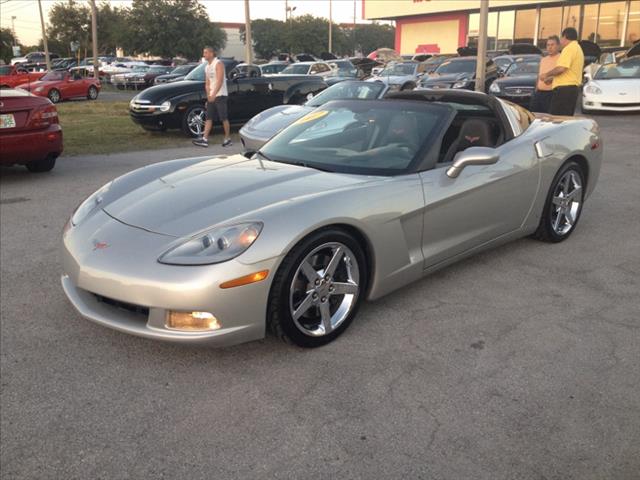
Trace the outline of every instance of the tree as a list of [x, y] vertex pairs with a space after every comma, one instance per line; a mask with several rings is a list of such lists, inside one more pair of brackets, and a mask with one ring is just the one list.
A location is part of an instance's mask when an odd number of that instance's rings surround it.
[[[285, 22], [271, 19], [258, 19], [251, 21], [251, 26], [253, 45], [254, 50], [258, 57], [268, 59], [279, 53], [288, 51], [284, 41], [287, 34], [286, 26]], [[240, 34], [242, 41], [246, 43], [244, 27], [241, 27]]]
[[108, 2], [105, 1], [98, 5], [97, 21], [98, 39], [98, 52], [108, 54], [114, 54], [117, 48], [123, 47], [127, 44], [130, 37], [130, 27], [127, 16], [127, 10], [123, 8], [114, 7]]
[[16, 41], [10, 28], [0, 28], [0, 58], [4, 60], [8, 64], [13, 56], [13, 52], [12, 47]]
[[[365, 55], [379, 48], [387, 47], [388, 48], [393, 48], [395, 43], [395, 27], [389, 25], [372, 23], [374, 24], [357, 24], [355, 31], [355, 42], [359, 50]], [[353, 30], [352, 28], [349, 37], [353, 46]]]
[[90, 10], [84, 3], [81, 4], [74, 0], [67, 1], [54, 4], [51, 9], [49, 15], [48, 41], [50, 50], [57, 53], [62, 54], [66, 52], [71, 55], [70, 43], [73, 41], [79, 41], [81, 51], [90, 48], [91, 31]]
[[128, 11], [128, 21], [130, 28], [129, 48], [138, 53], [146, 53], [168, 57], [176, 55], [182, 55], [188, 58], [200, 58], [203, 46], [208, 45], [218, 49], [223, 48], [226, 42], [226, 33], [210, 21], [204, 6], [196, 0], [133, 0], [132, 6]]

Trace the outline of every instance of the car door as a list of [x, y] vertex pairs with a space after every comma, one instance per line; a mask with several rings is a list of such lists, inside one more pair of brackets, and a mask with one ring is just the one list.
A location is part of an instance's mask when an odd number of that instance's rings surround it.
[[446, 172], [452, 163], [436, 164], [435, 168], [420, 173], [423, 186], [425, 201], [423, 236], [424, 267], [428, 268], [448, 259], [491, 241], [516, 230], [522, 225], [531, 209], [537, 192], [539, 180], [539, 166], [532, 142], [521, 141], [518, 136], [494, 149], [499, 159], [495, 164], [470, 166], [465, 167], [457, 178], [450, 178]]

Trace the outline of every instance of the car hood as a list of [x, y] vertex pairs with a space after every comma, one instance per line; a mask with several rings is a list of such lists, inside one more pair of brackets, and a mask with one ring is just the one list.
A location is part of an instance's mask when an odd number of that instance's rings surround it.
[[270, 138], [274, 135], [290, 125], [298, 119], [302, 117], [315, 108], [302, 105], [280, 105], [262, 112], [257, 115], [243, 127], [244, 132], [250, 134], [264, 138]]
[[135, 98], [139, 100], [148, 100], [153, 104], [178, 96], [190, 93], [204, 93], [204, 82], [187, 80], [180, 81], [156, 85], [148, 88], [139, 93]]
[[423, 79], [422, 83], [425, 84], [431, 83], [452, 82], [452, 83], [466, 79], [472, 80], [474, 77], [473, 73], [463, 72], [462, 73], [440, 74], [434, 73], [430, 74], [427, 78]]
[[159, 178], [129, 192], [104, 206], [105, 212], [123, 223], [157, 233], [178, 237], [188, 236], [216, 225], [235, 221], [240, 217], [257, 221], [262, 220], [262, 211], [278, 204], [292, 202], [346, 188], [377, 178], [373, 177], [323, 172], [314, 169], [280, 163], [247, 159], [241, 155], [215, 157], [179, 170]]
[[601, 95], [612, 96], [620, 96], [620, 100], [626, 97], [629, 102], [634, 102], [639, 101], [640, 97], [640, 79], [599, 79], [590, 81], [589, 83], [598, 87], [602, 91]]
[[502, 87], [521, 86], [535, 86], [537, 81], [537, 75], [519, 75], [521, 76], [503, 77], [495, 80], [494, 82]]
[[55, 81], [46, 81], [36, 80], [26, 83], [22, 84], [17, 87], [28, 91], [32, 91], [41, 86], [53, 86], [57, 84], [57, 82]]

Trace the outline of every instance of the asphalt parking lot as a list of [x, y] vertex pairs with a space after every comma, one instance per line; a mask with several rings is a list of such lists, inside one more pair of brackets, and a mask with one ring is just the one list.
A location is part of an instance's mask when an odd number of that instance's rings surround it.
[[337, 341], [319, 350], [303, 350], [283, 344], [273, 338], [222, 350], [178, 347], [127, 336], [84, 321], [66, 301], [59, 282], [61, 270], [58, 254], [62, 227], [75, 205], [107, 181], [134, 168], [157, 161], [206, 152], [195, 148], [103, 156], [62, 158], [50, 174], [34, 175], [19, 167], [0, 169], [1, 355], [1, 461], [3, 478], [92, 479], [148, 478], [413, 479], [638, 479], [640, 464], [640, 144], [638, 115], [598, 115], [605, 142], [605, 160], [597, 189], [585, 206], [579, 227], [568, 241], [554, 246], [524, 239], [470, 259], [373, 303], [365, 304], [356, 321]]

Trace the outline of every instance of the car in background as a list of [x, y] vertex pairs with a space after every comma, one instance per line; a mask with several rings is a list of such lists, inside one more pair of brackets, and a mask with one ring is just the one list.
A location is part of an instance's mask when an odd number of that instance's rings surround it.
[[[169, 129], [181, 129], [187, 136], [200, 136], [204, 130], [206, 97], [204, 86], [204, 74], [205, 64], [200, 64], [181, 81], [155, 85], [140, 93], [131, 100], [129, 110], [132, 121], [147, 130], [163, 131]], [[233, 124], [242, 124], [263, 110], [285, 103], [300, 103], [310, 94], [316, 94], [326, 88], [326, 83], [318, 76], [279, 75], [275, 76], [235, 78], [227, 80], [229, 121]]]
[[166, 83], [170, 82], [175, 81], [183, 80], [185, 76], [189, 73], [199, 65], [198, 63], [192, 63], [175, 67], [171, 72], [157, 76], [154, 80], [154, 85]]
[[283, 70], [289, 65], [289, 62], [283, 61], [273, 61], [265, 64], [259, 65], [262, 75], [272, 75], [280, 73]]
[[425, 61], [424, 62], [426, 67], [425, 74], [429, 74], [434, 72], [441, 64], [448, 60], [457, 56], [457, 54], [435, 54]]
[[236, 78], [255, 77], [260, 77], [262, 74], [262, 72], [259, 65], [253, 64], [240, 63], [227, 72], [227, 78], [232, 79]]
[[[476, 57], [467, 56], [451, 58], [444, 62], [431, 74], [420, 81], [419, 88], [424, 89], [458, 89], [475, 90], [476, 61]], [[498, 70], [496, 64], [489, 58], [486, 62], [486, 79], [483, 91], [487, 91], [492, 82], [498, 78]]]
[[[83, 97], [92, 100], [97, 99], [101, 86], [100, 81], [92, 76], [83, 76], [80, 71], [69, 72], [65, 71], [49, 71], [40, 80], [33, 82], [20, 85], [18, 88], [28, 91], [37, 96], [47, 97], [53, 103], [57, 103], [64, 100]], [[79, 67], [85, 69], [88, 67]]]
[[625, 59], [617, 64], [613, 63], [601, 66], [583, 88], [582, 103], [582, 112], [587, 113], [594, 111], [640, 112], [640, 56]]
[[133, 88], [135, 89], [144, 88], [145, 84], [144, 76], [150, 70], [151, 66], [145, 64], [141, 65], [135, 65], [128, 72], [111, 75], [110, 80], [113, 85], [120, 90], [124, 90], [128, 88]]
[[161, 75], [167, 74], [174, 70], [174, 67], [170, 66], [160, 65], [151, 65], [150, 67], [143, 76], [144, 84], [147, 87], [153, 85], [155, 82], [155, 78]]
[[51, 62], [52, 70], [67, 70], [73, 67], [77, 66], [77, 59], [70, 57], [65, 58], [61, 58]]
[[333, 70], [331, 74], [325, 78], [326, 83], [330, 86], [343, 81], [350, 80], [359, 80], [365, 78], [366, 76], [363, 71], [355, 66], [348, 60], [338, 60], [329, 62], [329, 64]]
[[416, 87], [421, 78], [425, 75], [427, 68], [426, 63], [411, 62], [393, 63], [388, 64], [382, 71], [366, 80], [370, 82], [381, 82], [387, 85], [390, 91], [412, 90]]
[[310, 95], [310, 99], [302, 105], [281, 105], [273, 107], [260, 113], [247, 122], [239, 131], [242, 144], [244, 151], [257, 151], [273, 136], [310, 112], [332, 100], [361, 99], [367, 100], [383, 98], [388, 89], [384, 83], [347, 80], [330, 87], [315, 96]]
[[[21, 57], [15, 57], [11, 59], [11, 65], [28, 64], [33, 64], [46, 63], [46, 57], [45, 52], [31, 52]], [[50, 60], [59, 58], [58, 54], [49, 52], [49, 56]]]
[[5, 88], [13, 88], [25, 83], [29, 83], [38, 80], [46, 74], [44, 71], [30, 72], [20, 65], [4, 65], [0, 67], [0, 89]]
[[291, 64], [281, 71], [279, 75], [316, 75], [322, 77], [328, 77], [333, 71], [327, 62], [300, 62]]
[[515, 56], [513, 61], [507, 69], [503, 77], [495, 79], [489, 88], [489, 92], [497, 97], [504, 99], [528, 108], [536, 87], [541, 56], [532, 54], [528, 55]]
[[50, 171], [54, 166], [57, 158], [63, 150], [62, 130], [59, 123], [56, 107], [46, 98], [42, 98], [20, 89], [1, 89], [0, 94], [0, 144], [2, 148], [2, 154], [0, 158], [0, 164], [8, 166], [16, 164], [25, 165], [30, 172], [43, 172]]
[[363, 78], [365, 78], [371, 75], [374, 68], [380, 68], [384, 65], [376, 60], [365, 57], [352, 57], [348, 60], [357, 68], [362, 72]]

